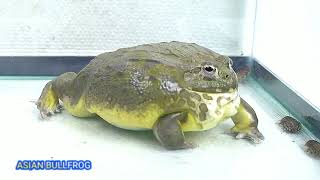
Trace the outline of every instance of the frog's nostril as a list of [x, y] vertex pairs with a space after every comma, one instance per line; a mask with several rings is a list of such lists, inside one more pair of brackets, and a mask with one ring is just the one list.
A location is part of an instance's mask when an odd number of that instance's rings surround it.
[[229, 76], [230, 75], [225, 75], [225, 78], [228, 78]]

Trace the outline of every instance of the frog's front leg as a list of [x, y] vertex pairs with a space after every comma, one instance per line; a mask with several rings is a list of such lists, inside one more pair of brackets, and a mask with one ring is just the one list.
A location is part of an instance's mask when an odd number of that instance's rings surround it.
[[61, 105], [59, 105], [59, 99], [55, 91], [52, 90], [52, 81], [48, 82], [42, 91], [41, 95], [35, 104], [36, 104], [40, 112], [41, 118], [45, 118], [49, 115], [51, 115], [55, 113], [55, 112], [59, 112], [61, 109], [60, 110]]
[[43, 89], [41, 95], [37, 101], [36, 102], [37, 108], [39, 109], [41, 117], [44, 118], [57, 112], [61, 112], [62, 108], [62, 106], [59, 102], [59, 98], [61, 101], [61, 98], [65, 93], [68, 88], [70, 89], [70, 86], [73, 80], [76, 76], [77, 74], [72, 72], [68, 72], [59, 76], [55, 79], [47, 83]]
[[255, 112], [251, 106], [244, 100], [241, 98], [240, 104], [237, 113], [233, 116], [231, 117], [235, 125], [231, 130], [232, 132], [237, 134], [235, 138], [241, 139], [239, 138], [244, 138], [252, 140], [255, 143], [260, 143], [264, 138], [264, 137], [260, 132], [257, 127], [258, 125], [258, 119]]
[[158, 120], [153, 127], [153, 132], [158, 141], [165, 147], [168, 149], [176, 150], [179, 149], [194, 148], [195, 146], [191, 143], [186, 142], [185, 139], [184, 134], [181, 127], [180, 121], [184, 121], [187, 116], [188, 115], [186, 113], [180, 112], [182, 113], [174, 113], [167, 115], [164, 116], [158, 119]]

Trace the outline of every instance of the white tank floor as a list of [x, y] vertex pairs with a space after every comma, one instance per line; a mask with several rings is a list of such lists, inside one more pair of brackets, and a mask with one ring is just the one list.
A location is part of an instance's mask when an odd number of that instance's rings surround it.
[[[42, 89], [48, 80], [0, 80], [1, 117], [0, 134], [1, 139], [0, 168], [0, 179], [78, 179], [153, 179], [197, 179], [201, 180], [208, 179], [233, 179], [258, 180], [284, 179], [293, 180], [297, 179], [318, 180], [320, 176], [320, 161], [306, 156], [301, 148], [308, 137], [308, 133], [304, 132], [299, 135], [288, 135], [281, 132], [275, 123], [283, 116], [289, 114], [278, 103], [257, 84], [250, 79], [240, 86], [240, 93], [255, 109], [260, 120], [259, 128], [266, 138], [262, 144], [254, 145], [244, 140], [237, 140], [226, 133], [233, 126], [230, 119], [216, 128], [203, 132], [187, 133], [186, 137], [200, 146], [196, 149], [175, 151], [168, 151], [162, 148], [157, 142], [150, 131], [144, 132], [129, 131], [116, 128], [101, 119], [87, 118], [76, 118], [64, 112], [45, 120], [41, 120], [35, 105], [29, 101], [38, 99]], [[92, 160], [92, 170], [86, 171], [15, 171], [17, 160], [49, 160]]]

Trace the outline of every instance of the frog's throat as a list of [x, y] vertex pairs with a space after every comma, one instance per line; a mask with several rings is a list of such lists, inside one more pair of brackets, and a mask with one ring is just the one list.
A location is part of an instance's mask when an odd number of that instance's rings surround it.
[[195, 108], [191, 108], [197, 114], [199, 122], [204, 123], [211, 120], [218, 121], [223, 120], [221, 119], [227, 118], [235, 114], [240, 103], [240, 99], [239, 94], [237, 89], [230, 89], [229, 92], [223, 93], [209, 93], [196, 92], [194, 91], [190, 93], [196, 93], [194, 94], [200, 95], [201, 99], [197, 98], [199, 99], [193, 98], [197, 96], [191, 96], [192, 101], [196, 104]]

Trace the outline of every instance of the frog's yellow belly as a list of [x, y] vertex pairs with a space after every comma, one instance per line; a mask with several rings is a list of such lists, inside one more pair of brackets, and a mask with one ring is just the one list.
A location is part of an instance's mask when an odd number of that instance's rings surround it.
[[[70, 104], [69, 98], [65, 97], [63, 100], [65, 109], [70, 113], [75, 116], [80, 117], [85, 117], [92, 116], [96, 114], [111, 124], [120, 128], [134, 130], [141, 130], [152, 129], [155, 123], [161, 116], [166, 115], [166, 112], [160, 107], [156, 104], [151, 104], [140, 107], [134, 110], [129, 111], [117, 106], [111, 109], [106, 108], [102, 106], [97, 105], [89, 107], [85, 107], [84, 99], [85, 98], [81, 97], [77, 104], [73, 105]], [[199, 118], [199, 108], [193, 109], [193, 113], [189, 112], [186, 120], [181, 121], [181, 127], [184, 132], [189, 131], [199, 131], [206, 130], [212, 128], [216, 126], [222, 121], [236, 114], [240, 103], [240, 98], [237, 92], [232, 93], [210, 94], [211, 100], [202, 99], [201, 101], [197, 103], [197, 107], [201, 103], [205, 103], [208, 109], [206, 113], [206, 118], [203, 122]], [[228, 101], [224, 102], [217, 99], [231, 99]], [[203, 93], [199, 93], [199, 95], [203, 96]]]
[[[123, 109], [118, 107], [114, 107], [113, 109], [108, 109], [97, 106], [90, 107], [88, 110], [90, 112], [95, 113], [108, 122], [113, 125], [123, 129], [136, 130], [143, 130], [152, 129], [155, 123], [161, 116], [165, 114], [164, 110], [155, 104], [150, 104], [144, 108], [140, 108], [136, 110], [127, 111]], [[182, 121], [181, 124], [182, 129], [184, 132], [191, 131], [201, 131], [209, 129], [214, 127], [218, 125], [222, 121], [235, 114], [237, 110], [238, 106], [240, 102], [240, 98], [239, 98], [219, 108], [219, 114], [216, 107], [212, 107], [208, 104], [209, 111], [208, 112], [208, 119], [201, 122], [198, 117], [191, 113], [188, 114], [186, 121]]]
[[94, 112], [95, 113], [105, 120], [111, 124], [115, 126], [123, 129], [136, 130], [141, 130], [152, 129], [152, 128], [154, 124], [160, 116], [164, 113], [163, 111], [158, 105], [154, 104], [150, 104], [150, 105], [146, 107], [141, 109], [133, 110], [128, 111], [116, 106], [112, 109], [104, 108], [97, 106], [93, 106], [88, 109], [90, 112]]

